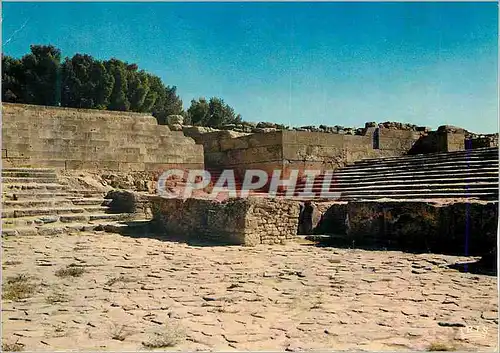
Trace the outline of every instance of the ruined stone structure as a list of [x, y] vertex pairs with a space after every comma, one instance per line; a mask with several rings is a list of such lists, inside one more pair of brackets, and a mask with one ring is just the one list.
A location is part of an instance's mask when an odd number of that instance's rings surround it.
[[248, 245], [283, 243], [294, 238], [297, 234], [299, 214], [299, 202], [291, 200], [259, 198], [251, 198], [227, 200], [221, 203], [202, 199], [169, 199], [158, 197], [152, 197], [152, 210], [154, 220], [161, 229], [171, 236], [199, 240], [210, 240], [229, 244]]
[[[442, 126], [436, 131], [400, 123], [367, 123], [364, 128], [354, 129], [332, 128], [287, 130], [263, 125], [240, 132], [183, 126], [181, 117], [171, 116], [168, 125], [158, 125], [154, 117], [142, 114], [4, 104], [2, 138], [4, 234], [38, 233], [55, 234], [76, 230], [101, 228], [116, 229], [120, 220], [138, 218], [136, 212], [128, 211], [103, 198], [114, 187], [155, 193], [155, 179], [164, 169], [210, 169], [215, 175], [223, 169], [234, 169], [240, 178], [246, 169], [261, 169], [271, 174], [275, 169], [283, 171], [282, 178], [288, 178], [291, 170], [335, 170], [331, 191], [341, 192], [341, 199], [317, 202], [312, 206], [316, 216], [313, 224], [303, 227], [301, 213], [302, 200], [271, 199], [260, 197], [214, 201], [194, 198], [186, 200], [141, 195], [141, 200], [118, 193], [110, 197], [138, 203], [130, 209], [152, 208], [152, 218], [163, 234], [246, 245], [283, 243], [304, 230], [339, 235], [348, 241], [361, 239], [414, 245], [441, 252], [446, 242], [471, 241], [468, 251], [480, 253], [493, 246], [498, 206], [498, 135], [478, 136], [456, 127]], [[90, 177], [77, 174], [81, 172], [92, 172], [90, 183], [75, 186], [74, 181]], [[315, 181], [313, 192], [319, 188], [324, 176], [320, 175]], [[465, 248], [449, 247], [463, 253]], [[147, 211], [139, 217], [149, 218]]]
[[498, 215], [498, 201], [467, 201], [449, 200], [443, 203], [437, 200], [417, 201], [371, 200], [340, 203], [335, 203], [328, 207], [316, 229], [317, 233], [341, 236], [345, 244], [368, 245], [376, 245], [384, 247], [393, 247], [426, 252], [463, 254], [468, 255], [482, 255], [487, 253], [496, 246]]
[[[271, 173], [276, 169], [282, 169], [284, 177], [289, 175], [290, 170], [295, 169], [303, 170], [307, 169], [330, 170], [342, 167], [349, 163], [365, 158], [377, 158], [393, 156], [400, 156], [406, 153], [416, 141], [420, 139], [423, 133], [410, 130], [395, 130], [383, 128], [368, 127], [363, 130], [364, 135], [353, 135], [317, 132], [295, 131], [277, 131], [265, 133], [245, 134], [237, 134], [226, 131], [219, 131], [200, 133], [200, 129], [187, 127], [183, 130], [185, 134], [191, 137], [204, 146], [205, 158], [205, 165], [211, 169], [234, 169], [240, 176], [246, 169], [260, 169]], [[374, 147], [374, 138], [375, 133], [378, 137]]]

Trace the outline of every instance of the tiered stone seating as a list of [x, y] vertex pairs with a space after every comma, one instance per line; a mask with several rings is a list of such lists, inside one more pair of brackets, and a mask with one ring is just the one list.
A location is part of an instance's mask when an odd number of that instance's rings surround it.
[[[440, 199], [445, 198], [454, 199], [458, 198], [490, 200], [498, 200], [499, 171], [498, 160], [498, 148], [493, 147], [462, 151], [416, 155], [378, 159], [365, 159], [334, 172], [329, 191], [339, 192], [342, 200], [362, 200], [388, 198], [393, 199]], [[310, 197], [318, 197], [326, 175], [322, 174], [315, 179]], [[301, 181], [296, 188], [300, 191], [304, 189], [305, 182]]]

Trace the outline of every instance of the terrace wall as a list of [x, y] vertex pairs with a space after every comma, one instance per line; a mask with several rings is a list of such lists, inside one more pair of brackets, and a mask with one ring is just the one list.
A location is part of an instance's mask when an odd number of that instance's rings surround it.
[[110, 170], [127, 172], [132, 171], [155, 171], [168, 168], [203, 168], [203, 146], [195, 144], [194, 140], [185, 136], [181, 131], [170, 131], [169, 126], [158, 125], [156, 119], [150, 115], [126, 112], [116, 112], [99, 110], [77, 109], [2, 103], [2, 157], [4, 167], [48, 167], [62, 169]]

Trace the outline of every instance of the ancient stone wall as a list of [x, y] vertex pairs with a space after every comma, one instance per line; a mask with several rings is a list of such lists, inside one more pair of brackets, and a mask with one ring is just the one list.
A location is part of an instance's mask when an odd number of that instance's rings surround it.
[[496, 246], [496, 241], [498, 221], [498, 202], [458, 202], [446, 204], [427, 202], [414, 202], [382, 201], [374, 201], [335, 203], [324, 213], [322, 221], [318, 226], [317, 232], [339, 235], [343, 235], [343, 239], [349, 244], [386, 246], [418, 251], [444, 252], [458, 254], [481, 255], [490, 251]]
[[251, 204], [246, 215], [245, 232], [246, 241], [249, 245], [264, 244], [276, 244], [285, 242], [287, 240], [294, 238], [297, 234], [299, 222], [300, 202], [292, 200], [259, 198], [249, 199]]
[[207, 168], [214, 169], [231, 169], [235, 170], [236, 174], [242, 178], [246, 169], [257, 169], [264, 170], [270, 173], [275, 169], [281, 169], [283, 165], [282, 142], [282, 131], [274, 132], [250, 134], [236, 133], [229, 131], [217, 131], [200, 133], [200, 128], [185, 128], [184, 133], [188, 136], [192, 137], [198, 143], [203, 144], [205, 156], [205, 164]]
[[193, 239], [211, 241], [219, 243], [236, 244], [245, 244], [245, 220], [249, 205], [247, 201], [243, 199], [233, 200], [221, 203], [208, 200], [191, 198], [187, 199], [169, 199], [158, 196], [150, 197], [153, 220], [157, 227], [167, 236], [187, 240]]
[[325, 133], [296, 132], [288, 131], [283, 132], [283, 152], [285, 175], [288, 175], [290, 170], [297, 169], [301, 171], [306, 169], [335, 170], [353, 162], [366, 158], [377, 158], [404, 155], [420, 137], [420, 132], [409, 130], [399, 130], [384, 128], [378, 128], [378, 145], [374, 141], [375, 128], [367, 128], [364, 135], [329, 134]]
[[258, 198], [232, 199], [222, 202], [193, 198], [184, 200], [178, 199], [169, 199], [156, 196], [150, 198], [154, 222], [163, 233], [170, 237], [178, 237], [186, 240], [193, 239], [220, 243], [244, 245], [271, 244], [280, 243], [297, 235], [299, 211], [299, 202], [290, 200]]
[[172, 131], [166, 126], [158, 125], [155, 118], [149, 115], [136, 113], [50, 107], [2, 103], [2, 157], [4, 167], [50, 167], [70, 170], [74, 169], [127, 171], [155, 171], [168, 168], [202, 168], [204, 164], [203, 157], [203, 146], [195, 144], [194, 140], [185, 136], [181, 131]]
[[[204, 146], [205, 156], [205, 164], [208, 168], [219, 169], [233, 169], [241, 176], [246, 169], [259, 169], [264, 170], [271, 174], [274, 169], [284, 170], [283, 176], [288, 177], [290, 170], [295, 169], [302, 171], [306, 169], [333, 170], [355, 161], [365, 158], [373, 158], [389, 156], [397, 156], [405, 154], [420, 137], [422, 133], [413, 129], [398, 129], [391, 127], [385, 128], [367, 127], [362, 131], [363, 135], [300, 131], [280, 131], [250, 134], [236, 133], [228, 131], [204, 131], [205, 128], [185, 127], [183, 132]], [[374, 143], [374, 134], [376, 130], [378, 134], [378, 142]]]
[[[496, 240], [498, 220], [498, 202], [467, 202], [444, 203], [417, 201], [379, 201], [341, 202], [332, 201], [315, 203], [314, 208], [322, 215], [314, 230], [315, 234], [330, 234], [353, 246], [372, 246], [387, 247], [415, 251], [475, 255], [481, 255], [489, 252], [496, 247]], [[187, 239], [195, 239], [214, 242], [245, 245], [270, 244], [282, 243], [298, 235], [300, 210], [302, 202], [298, 200], [260, 198], [232, 199], [222, 202], [199, 199], [167, 199], [156, 196], [150, 198], [154, 220], [167, 236]]]

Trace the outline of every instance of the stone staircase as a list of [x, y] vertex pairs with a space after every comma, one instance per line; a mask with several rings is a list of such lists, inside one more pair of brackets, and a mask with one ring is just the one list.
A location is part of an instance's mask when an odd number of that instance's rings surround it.
[[4, 168], [2, 172], [2, 235], [50, 235], [81, 231], [101, 230], [108, 226], [112, 227], [119, 221], [130, 220], [133, 215], [125, 213], [111, 213], [108, 206], [111, 200], [104, 198], [104, 193], [92, 190], [78, 190], [72, 189], [63, 182], [59, 181], [55, 170], [49, 169], [27, 168]]
[[[380, 159], [367, 159], [356, 162], [335, 172], [332, 178], [328, 191], [333, 192], [339, 192], [342, 200], [364, 200], [385, 198], [398, 199], [455, 199], [459, 198], [487, 200], [498, 200], [499, 175], [498, 154], [498, 147], [462, 151], [395, 157]], [[317, 177], [313, 183], [312, 192], [305, 197], [318, 197], [325, 178], [324, 174]], [[296, 188], [299, 192], [304, 190], [305, 182], [301, 181]]]
[[[224, 187], [232, 188], [236, 190], [238, 196], [240, 196], [241, 192], [243, 188], [243, 180], [238, 176], [236, 172], [234, 174], [235, 178], [234, 183], [230, 182]], [[253, 190], [249, 190], [248, 195], [255, 197], [268, 197], [268, 185], [261, 188]], [[223, 170], [217, 169], [206, 169], [210, 173], [211, 181], [212, 185], [216, 186], [215, 185], [223, 172]]]

